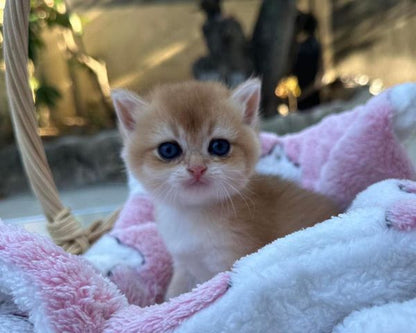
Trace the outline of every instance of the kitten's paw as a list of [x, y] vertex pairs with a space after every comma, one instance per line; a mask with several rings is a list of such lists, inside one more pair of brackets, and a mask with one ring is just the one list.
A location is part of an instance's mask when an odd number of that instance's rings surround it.
[[174, 283], [173, 284], [171, 283], [168, 288], [164, 297], [164, 300], [167, 301], [189, 291], [188, 289], [183, 287], [182, 285]]
[[194, 278], [184, 269], [180, 267], [176, 266], [174, 270], [173, 276], [166, 292], [164, 299], [167, 301], [175, 297], [192, 290], [196, 285]]

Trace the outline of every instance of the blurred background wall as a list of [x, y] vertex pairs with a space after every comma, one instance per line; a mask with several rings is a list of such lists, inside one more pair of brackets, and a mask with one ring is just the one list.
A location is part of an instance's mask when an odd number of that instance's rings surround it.
[[[193, 0], [32, 0], [32, 42], [36, 55], [29, 66], [32, 76], [31, 82], [36, 100], [40, 132], [47, 144], [55, 138], [67, 135], [84, 135], [115, 128], [115, 119], [110, 98], [110, 89], [118, 87], [128, 88], [142, 94], [157, 84], [193, 78], [192, 68], [195, 62], [209, 53], [202, 29], [206, 17], [200, 9], [201, 1]], [[326, 95], [322, 102], [351, 98], [352, 94], [344, 93], [351, 85], [363, 87], [366, 93], [357, 103], [389, 86], [408, 81], [416, 81], [416, 41], [413, 35], [416, 30], [416, 1], [409, 0], [280, 0], [223, 0], [222, 5], [222, 18], [232, 18], [239, 24], [248, 44], [252, 46], [256, 31], [261, 31], [264, 45], [272, 47], [274, 53], [263, 55], [276, 63], [268, 89], [272, 98], [277, 99], [266, 115], [278, 117], [296, 109], [290, 107], [290, 99], [285, 92], [278, 101], [274, 90], [283, 77], [290, 74], [289, 68], [293, 55], [290, 45], [282, 45], [296, 39], [296, 9], [313, 15], [317, 21], [316, 37], [322, 48], [322, 66], [319, 81], [329, 90], [321, 89]], [[103, 164], [98, 156], [94, 162], [86, 161], [94, 152], [105, 154], [105, 149], [111, 149], [111, 156], [117, 156], [120, 146], [111, 142], [115, 136], [112, 131], [109, 139], [102, 136], [93, 142], [106, 142], [103, 149], [88, 148], [88, 152], [78, 152], [80, 148], [69, 148], [73, 161], [72, 167], [85, 160], [86, 170], [78, 173], [90, 181], [99, 181], [97, 167]], [[4, 81], [4, 62], [0, 57], [0, 149], [14, 142], [10, 123]], [[284, 133], [298, 129], [311, 123], [307, 115], [294, 126], [295, 121], [272, 121], [268, 129]], [[342, 107], [322, 107], [325, 111], [316, 120], [328, 113], [342, 111]], [[297, 89], [289, 79], [286, 88], [296, 97]], [[0, 0], [0, 9], [4, 8], [5, 0]], [[10, 164], [7, 169], [20, 171]], [[50, 151], [63, 151], [54, 147]], [[62, 172], [67, 177], [72, 172]], [[109, 173], [114, 177], [114, 168]]]
[[[34, 77], [58, 89], [60, 96], [53, 104], [46, 107], [39, 106], [39, 120], [45, 136], [72, 133], [91, 133], [100, 129], [114, 127], [114, 120], [109, 99], [109, 87], [124, 87], [143, 93], [156, 84], [192, 78], [192, 63], [207, 52], [201, 29], [204, 18], [197, 1], [185, 0], [80, 0], [56, 1], [38, 0], [47, 3], [62, 3], [72, 13], [76, 13], [79, 19], [71, 21], [76, 31], [71, 36], [60, 25], [41, 30], [44, 47], [39, 49]], [[340, 76], [360, 77], [361, 84], [376, 79], [379, 86], [386, 87], [399, 83], [416, 79], [416, 66], [414, 60], [416, 45], [413, 33], [416, 29], [416, 2], [412, 0], [297, 0], [298, 9], [315, 14], [318, 22], [317, 35], [322, 46], [324, 78], [329, 82]], [[263, 0], [224, 0], [223, 13], [234, 17], [240, 22], [247, 41], [251, 39]], [[11, 134], [7, 124], [7, 107], [4, 86], [4, 66], [0, 64], [1, 113], [5, 119], [0, 122], [0, 141], [7, 141]], [[73, 54], [91, 58], [83, 62], [73, 60]], [[0, 0], [0, 5], [4, 6], [4, 0]], [[109, 82], [105, 82], [108, 75]]]

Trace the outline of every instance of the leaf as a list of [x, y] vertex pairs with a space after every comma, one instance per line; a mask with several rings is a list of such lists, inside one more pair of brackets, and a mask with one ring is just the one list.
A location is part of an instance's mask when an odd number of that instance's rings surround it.
[[59, 26], [67, 28], [71, 28], [70, 19], [69, 20], [69, 15], [65, 13], [63, 14], [60, 13], [54, 10], [53, 10], [46, 21], [49, 27], [55, 26]]
[[44, 105], [49, 107], [52, 108], [56, 106], [57, 102], [62, 96], [59, 90], [56, 88], [52, 86], [45, 84], [41, 84], [38, 89], [35, 90], [35, 105], [37, 106]]

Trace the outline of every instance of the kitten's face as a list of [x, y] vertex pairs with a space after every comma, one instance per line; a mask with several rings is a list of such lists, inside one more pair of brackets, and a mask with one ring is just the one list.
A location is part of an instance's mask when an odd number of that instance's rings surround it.
[[138, 99], [130, 105], [122, 104], [129, 109], [128, 114], [120, 115], [121, 106], [116, 102], [122, 100], [117, 92], [114, 96], [116, 108], [120, 119], [125, 143], [125, 157], [128, 168], [132, 173], [157, 200], [173, 204], [190, 205], [197, 205], [221, 201], [243, 189], [252, 173], [259, 154], [259, 146], [255, 125], [257, 114], [260, 85], [257, 80], [248, 81], [248, 88], [243, 86], [239, 88], [232, 94], [221, 85], [212, 83], [189, 82], [180, 84], [162, 86], [152, 93], [147, 103]]

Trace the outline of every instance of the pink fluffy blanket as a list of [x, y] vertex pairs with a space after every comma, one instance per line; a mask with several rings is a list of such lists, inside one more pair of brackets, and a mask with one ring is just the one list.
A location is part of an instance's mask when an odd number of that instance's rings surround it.
[[[171, 260], [157, 232], [151, 202], [139, 186], [133, 185], [131, 194], [113, 230], [94, 245], [84, 258], [68, 255], [46, 239], [9, 226], [0, 224], [0, 330], [26, 332], [161, 332], [175, 330], [181, 332], [229, 331], [234, 332], [273, 331], [280, 327], [284, 332], [345, 330], [361, 322], [363, 314], [371, 319], [364, 321], [378, 329], [383, 323], [373, 314], [372, 306], [409, 301], [411, 307], [416, 279], [416, 235], [413, 231], [416, 225], [416, 184], [411, 182], [391, 180], [376, 184], [365, 190], [369, 185], [388, 178], [415, 179], [415, 170], [404, 144], [414, 139], [416, 120], [416, 84], [404, 84], [391, 89], [371, 99], [367, 104], [342, 114], [327, 117], [320, 123], [301, 132], [283, 137], [265, 133], [261, 135], [263, 155], [257, 167], [259, 172], [273, 173], [291, 179], [312, 190], [329, 195], [348, 210], [345, 214], [274, 242], [258, 252], [236, 263], [231, 273], [222, 273], [193, 291], [163, 304], [144, 307], [162, 301], [171, 273]], [[403, 321], [389, 320], [398, 327]]]

